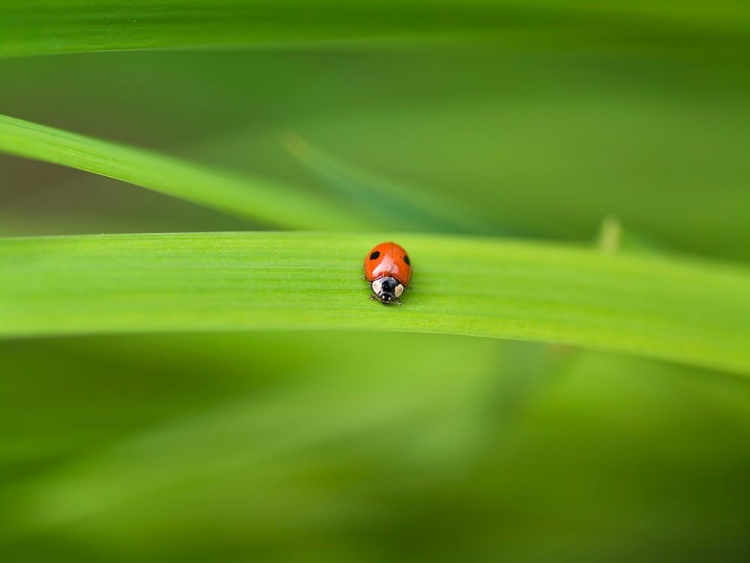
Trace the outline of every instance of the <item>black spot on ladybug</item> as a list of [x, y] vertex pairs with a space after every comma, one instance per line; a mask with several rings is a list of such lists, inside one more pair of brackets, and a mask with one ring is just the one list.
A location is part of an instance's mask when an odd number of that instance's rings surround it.
[[404, 255], [403, 258], [404, 262], [408, 265], [410, 265], [410, 260], [408, 256], [409, 255]]
[[374, 260], [378, 258], [380, 256], [380, 252], [378, 251], [373, 251], [370, 256], [370, 260]]

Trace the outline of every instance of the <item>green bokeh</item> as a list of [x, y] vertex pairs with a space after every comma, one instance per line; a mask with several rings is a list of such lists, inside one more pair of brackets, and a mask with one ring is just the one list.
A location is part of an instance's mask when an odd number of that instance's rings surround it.
[[[750, 390], [748, 380], [671, 364], [567, 348], [446, 336], [324, 333], [113, 336], [0, 342], [0, 561], [540, 561], [746, 561], [750, 559]], [[241, 50], [100, 53], [0, 60], [0, 113], [177, 156], [216, 168], [271, 177], [330, 198], [346, 164], [372, 190], [382, 183], [461, 206], [490, 222], [490, 234], [591, 243], [605, 217], [619, 218], [634, 252], [676, 252], [745, 263], [750, 259], [750, 21], [740, 2], [599, 3], [591, 13], [579, 3], [541, 2], [513, 12], [512, 24], [470, 41], [460, 39], [266, 46]], [[0, 235], [22, 235], [263, 229], [258, 225], [82, 172], [0, 156]], [[299, 138], [332, 158], [310, 163], [288, 152], [289, 138]]]
[[277, 334], [114, 337], [2, 344], [0, 352], [13, 368], [3, 376], [0, 409], [3, 508], [0, 512], [2, 551], [8, 560], [62, 553], [74, 560], [245, 560], [249, 557], [282, 561], [395, 560], [484, 561], [487, 557], [532, 560], [743, 560], [748, 552], [746, 538], [750, 426], [750, 386], [743, 380], [675, 366], [564, 348], [435, 335]]

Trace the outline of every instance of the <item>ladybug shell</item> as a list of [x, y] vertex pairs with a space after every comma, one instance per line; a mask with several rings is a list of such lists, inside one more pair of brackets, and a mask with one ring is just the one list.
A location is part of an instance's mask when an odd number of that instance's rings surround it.
[[367, 280], [371, 282], [384, 277], [392, 277], [406, 287], [410, 282], [412, 274], [412, 269], [409, 257], [404, 248], [397, 244], [392, 242], [384, 242], [374, 247], [366, 256], [364, 262], [365, 275]]

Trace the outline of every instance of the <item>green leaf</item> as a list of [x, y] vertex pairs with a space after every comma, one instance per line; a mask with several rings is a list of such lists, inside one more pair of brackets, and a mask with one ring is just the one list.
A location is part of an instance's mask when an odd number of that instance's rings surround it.
[[195, 203], [279, 227], [328, 229], [353, 228], [361, 224], [350, 212], [302, 190], [267, 180], [235, 176], [148, 151], [99, 140], [5, 116], [0, 115], [0, 152], [67, 166], [123, 181]]
[[290, 0], [271, 2], [255, 0], [112, 0], [4, 0], [2, 16], [4, 40], [0, 45], [0, 56], [130, 49], [219, 46], [234, 47], [284, 42], [290, 43], [344, 39], [373, 38], [453, 31], [469, 31], [487, 29], [492, 21], [497, 21], [497, 14], [490, 3], [473, 3], [448, 10], [431, 10], [421, 1], [370, 0], [354, 2]]
[[575, 42], [590, 41], [640, 48], [649, 41], [656, 41], [652, 23], [667, 23], [667, 32], [673, 40], [684, 44], [716, 33], [717, 29], [741, 35], [748, 17], [741, 7], [728, 2], [716, 2], [708, 6], [669, 2], [632, 3], [623, 1], [603, 3], [601, 7], [577, 0], [558, 2], [539, 0], [521, 5], [514, 2], [491, 0], [458, 1], [392, 0], [324, 0], [313, 2], [305, 0], [130, 0], [4, 0], [0, 7], [0, 56], [15, 56], [128, 49], [235, 47], [286, 43], [297, 44], [318, 41], [421, 37], [458, 38], [507, 36], [514, 42], [527, 35], [540, 42]]
[[363, 254], [386, 236], [295, 233], [227, 233], [215, 234], [90, 236], [53, 238], [7, 239], [0, 241], [0, 335], [10, 337], [96, 333], [228, 330], [363, 330], [441, 333], [562, 343], [657, 358], [750, 374], [750, 272], [745, 268], [665, 257], [608, 255], [592, 250], [553, 245], [420, 235], [402, 235], [396, 239], [408, 248], [416, 271], [402, 307], [387, 307], [368, 300], [369, 288], [361, 278]]

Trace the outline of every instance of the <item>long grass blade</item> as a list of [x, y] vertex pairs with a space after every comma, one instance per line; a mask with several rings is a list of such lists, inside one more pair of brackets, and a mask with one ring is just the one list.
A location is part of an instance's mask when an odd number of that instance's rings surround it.
[[[717, 2], [710, 5], [663, 2], [640, 3], [622, 2], [595, 4], [569, 0], [562, 2], [537, 0], [523, 4], [502, 0], [442, 1], [404, 0], [326, 0], [322, 1], [282, 0], [271, 2], [259, 0], [88, 0], [4, 0], [0, 5], [0, 57], [131, 49], [238, 47], [387, 38], [498, 38], [517, 42], [527, 36], [538, 42], [568, 43], [595, 42], [633, 49], [667, 35], [684, 45], [714, 35], [718, 29], [729, 33], [738, 45], [747, 23], [747, 12], [737, 3]], [[662, 26], [658, 35], [653, 32], [654, 24]]]
[[401, 307], [387, 307], [368, 300], [369, 288], [361, 278], [363, 253], [385, 236], [296, 233], [226, 233], [216, 234], [89, 236], [0, 240], [0, 335], [6, 337], [135, 332], [235, 330], [359, 330], [440, 333], [572, 344], [588, 348], [627, 353], [750, 374], [750, 272], [745, 268], [652, 256], [608, 255], [597, 251], [553, 245], [405, 234], [397, 239], [409, 249], [416, 273]]
[[271, 226], [291, 228], [334, 230], [338, 228], [353, 228], [362, 225], [351, 211], [317, 197], [310, 192], [264, 179], [231, 175], [154, 152], [105, 141], [5, 116], [0, 115], [0, 152], [66, 166], [113, 178], [175, 197], [242, 217], [256, 220]]

